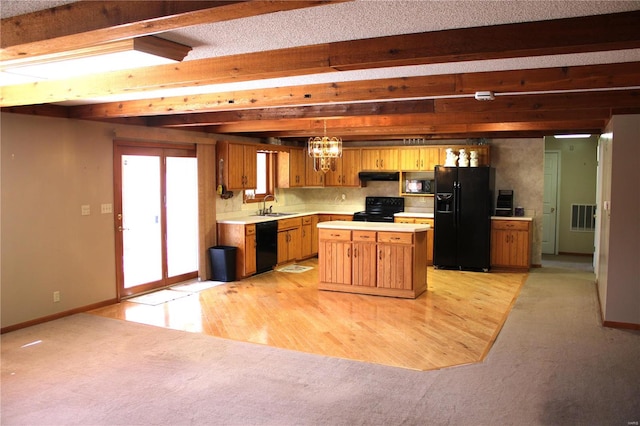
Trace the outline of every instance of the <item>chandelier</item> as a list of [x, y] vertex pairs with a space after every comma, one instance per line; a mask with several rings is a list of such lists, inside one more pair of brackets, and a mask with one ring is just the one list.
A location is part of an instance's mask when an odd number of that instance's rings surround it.
[[332, 169], [335, 170], [335, 159], [342, 156], [342, 138], [333, 137], [329, 138], [326, 131], [326, 119], [324, 122], [324, 137], [311, 137], [308, 142], [308, 155], [314, 159], [314, 170], [325, 173]]

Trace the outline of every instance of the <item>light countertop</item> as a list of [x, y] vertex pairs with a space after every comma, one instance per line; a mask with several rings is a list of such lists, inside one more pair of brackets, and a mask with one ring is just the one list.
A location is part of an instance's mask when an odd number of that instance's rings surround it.
[[521, 217], [511, 216], [507, 217], [503, 216], [492, 216], [491, 219], [494, 220], [502, 220], [521, 221], [531, 221], [534, 219], [531, 217]]
[[431, 213], [415, 212], [410, 212], [404, 211], [406, 212], [395, 213], [394, 217], [405, 217], [420, 218], [433, 219], [435, 214]]
[[277, 220], [300, 217], [311, 215], [319, 214], [342, 215], [353, 215], [354, 212], [342, 211], [304, 211], [300, 210], [296, 212], [281, 212], [288, 214], [281, 216], [272, 216], [250, 215], [244, 215], [232, 218], [223, 219], [217, 220], [217, 223], [245, 225]]
[[330, 229], [353, 230], [376, 231], [403, 232], [413, 233], [424, 232], [430, 229], [430, 225], [424, 224], [411, 224], [387, 222], [376, 222], [342, 221], [329, 221], [318, 223], [318, 229]]

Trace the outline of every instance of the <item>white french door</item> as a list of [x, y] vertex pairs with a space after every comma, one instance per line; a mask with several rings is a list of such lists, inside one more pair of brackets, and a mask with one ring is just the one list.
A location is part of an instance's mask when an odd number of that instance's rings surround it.
[[116, 143], [114, 156], [116, 249], [118, 292], [119, 299], [170, 285], [188, 279], [197, 278], [198, 262], [198, 209], [197, 164], [194, 149], [139, 146], [132, 146]]

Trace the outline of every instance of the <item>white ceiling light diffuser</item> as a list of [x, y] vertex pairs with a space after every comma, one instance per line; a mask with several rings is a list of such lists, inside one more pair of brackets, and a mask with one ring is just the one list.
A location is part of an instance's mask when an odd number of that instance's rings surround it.
[[74, 77], [84, 75], [172, 63], [182, 61], [191, 49], [191, 47], [153, 36], [146, 36], [87, 47], [80, 49], [21, 59], [0, 62], [0, 86], [25, 83], [42, 80], [54, 80]]

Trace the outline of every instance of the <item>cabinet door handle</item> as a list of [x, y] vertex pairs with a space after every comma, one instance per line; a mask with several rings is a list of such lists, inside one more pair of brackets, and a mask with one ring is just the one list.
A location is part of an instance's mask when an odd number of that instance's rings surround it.
[[357, 248], [354, 248], [354, 256], [352, 257], [357, 258], [357, 252], [358, 254]]
[[382, 260], [382, 251], [381, 249], [378, 253], [379, 260]]
[[419, 167], [419, 161], [420, 160], [416, 159], [416, 167]]
[[382, 158], [380, 161], [380, 167], [383, 168], [384, 168], [384, 161]]
[[379, 166], [379, 161], [380, 160], [376, 159], [376, 168], [380, 167]]
[[424, 166], [424, 160], [420, 160], [420, 167], [423, 168]]
[[350, 257], [351, 255], [351, 248], [348, 248], [347, 251], [347, 257]]
[[509, 235], [506, 235], [505, 238], [505, 242], [508, 243], [509, 243]]

